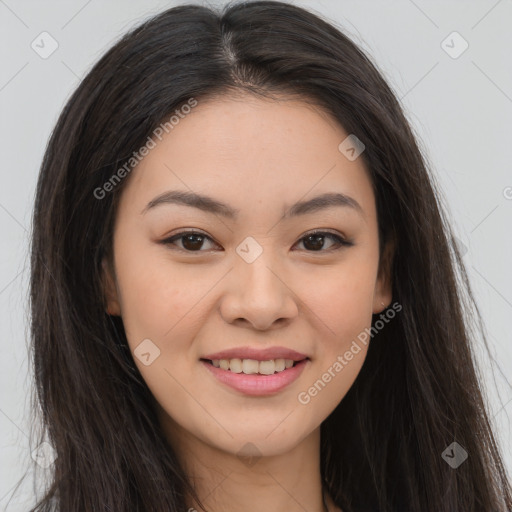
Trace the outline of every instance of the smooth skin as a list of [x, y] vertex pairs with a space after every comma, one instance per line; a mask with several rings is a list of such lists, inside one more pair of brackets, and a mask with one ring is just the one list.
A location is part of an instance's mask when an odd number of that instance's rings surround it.
[[[334, 119], [320, 109], [296, 98], [263, 99], [244, 93], [202, 101], [163, 138], [126, 179], [114, 225], [114, 270], [104, 264], [108, 313], [121, 316], [132, 352], [147, 338], [161, 353], [147, 366], [135, 355], [134, 361], [158, 403], [161, 426], [209, 512], [293, 512], [323, 512], [320, 470], [320, 426], [343, 398], [358, 375], [367, 353], [367, 345], [307, 404], [299, 403], [298, 394], [308, 390], [371, 324], [372, 317], [391, 303], [390, 249], [379, 259], [376, 205], [370, 179], [361, 157], [351, 162], [337, 147], [349, 135]], [[234, 347], [264, 347], [283, 346], [306, 354], [310, 360], [299, 378], [283, 390], [271, 396], [247, 396], [218, 382], [199, 360], [207, 354]], [[149, 202], [169, 189], [208, 195], [239, 211], [237, 218], [231, 219], [182, 204], [161, 203], [146, 209]], [[295, 217], [282, 218], [292, 204], [326, 193], [338, 192], [353, 198], [361, 207], [335, 206]], [[235, 250], [248, 237], [255, 239], [263, 251], [251, 264], [244, 260]], [[306, 234], [319, 228], [353, 243], [345, 247], [327, 236], [307, 242]], [[190, 241], [185, 237], [162, 243], [178, 233], [199, 230], [205, 237]], [[256, 456], [250, 461], [239, 455], [243, 447], [251, 446]], [[329, 511], [338, 510], [328, 496]], [[200, 508], [190, 498], [189, 507]]]

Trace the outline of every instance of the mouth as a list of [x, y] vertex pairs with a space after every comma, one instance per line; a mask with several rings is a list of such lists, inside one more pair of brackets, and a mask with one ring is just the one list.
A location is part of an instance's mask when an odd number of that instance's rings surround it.
[[299, 360], [286, 359], [266, 360], [242, 359], [235, 358], [229, 359], [200, 359], [201, 364], [214, 379], [214, 381], [243, 395], [255, 397], [262, 397], [274, 395], [285, 389], [297, 380], [310, 363], [311, 359], [307, 357]]
[[202, 359], [200, 360], [216, 368], [236, 374], [255, 375], [272, 375], [284, 372], [296, 366], [303, 361], [310, 360], [307, 356], [306, 358], [298, 360], [280, 358], [280, 359], [261, 360], [233, 358], [231, 359]]

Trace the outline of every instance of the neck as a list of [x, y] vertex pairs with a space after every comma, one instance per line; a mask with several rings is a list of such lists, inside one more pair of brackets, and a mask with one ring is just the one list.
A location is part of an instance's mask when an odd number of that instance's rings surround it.
[[[167, 418], [163, 422], [164, 430], [203, 506], [210, 512], [235, 512], [242, 510], [253, 512], [303, 512], [307, 510], [311, 512], [324, 512], [330, 509], [325, 507], [320, 472], [320, 428], [316, 429], [296, 446], [284, 453], [248, 458], [240, 455], [240, 451], [228, 451], [204, 442], [195, 437]], [[187, 496], [187, 510], [201, 510], [200, 505], [191, 496]], [[331, 502], [329, 496], [324, 496], [328, 506]]]

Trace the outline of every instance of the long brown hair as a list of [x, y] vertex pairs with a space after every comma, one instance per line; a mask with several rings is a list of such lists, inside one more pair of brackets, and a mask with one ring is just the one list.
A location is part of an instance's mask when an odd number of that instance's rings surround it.
[[[432, 177], [398, 101], [370, 59], [350, 39], [322, 18], [294, 5], [273, 1], [257, 1], [227, 5], [221, 13], [203, 6], [187, 5], [171, 8], [146, 21], [119, 40], [87, 74], [65, 106], [52, 133], [40, 171], [33, 218], [30, 303], [34, 375], [45, 433], [56, 453], [50, 485], [33, 511], [185, 511], [185, 492], [194, 493], [177, 458], [160, 429], [152, 395], [135, 366], [127, 344], [122, 319], [109, 316], [104, 309], [101, 262], [105, 256], [111, 258], [113, 221], [126, 178], [100, 199], [93, 193], [119, 170], [161, 122], [192, 97], [198, 101], [240, 90], [268, 96], [280, 92], [300, 97], [329, 112], [348, 131], [365, 143], [363, 158], [371, 176], [376, 198], [381, 252], [390, 240], [396, 241], [392, 266], [393, 298], [404, 310], [372, 339], [364, 365], [351, 389], [321, 427], [321, 474], [328, 491], [344, 512], [377, 511], [442, 512], [511, 511], [512, 493], [493, 433], [477, 376], [471, 342], [481, 330], [481, 321], [459, 252]], [[456, 470], [441, 457], [444, 450], [456, 441], [469, 455]]]

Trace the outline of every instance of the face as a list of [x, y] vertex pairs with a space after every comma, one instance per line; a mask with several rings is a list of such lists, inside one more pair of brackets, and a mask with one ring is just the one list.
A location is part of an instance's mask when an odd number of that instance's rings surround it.
[[[164, 136], [132, 172], [121, 197], [115, 223], [113, 272], [107, 275], [106, 292], [110, 314], [121, 315], [134, 360], [159, 405], [162, 422], [177, 439], [182, 434], [234, 455], [250, 442], [262, 455], [274, 455], [290, 450], [320, 425], [347, 393], [363, 365], [368, 346], [361, 335], [371, 326], [372, 314], [382, 311], [392, 299], [387, 271], [379, 270], [378, 229], [375, 201], [370, 179], [361, 158], [349, 159], [338, 147], [349, 135], [330, 116], [296, 99], [264, 100], [247, 96], [222, 98], [200, 103]], [[330, 201], [312, 200], [329, 193]], [[211, 198], [196, 201], [194, 194]]]

